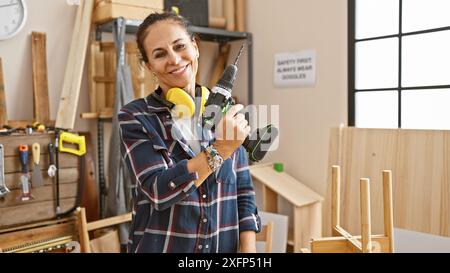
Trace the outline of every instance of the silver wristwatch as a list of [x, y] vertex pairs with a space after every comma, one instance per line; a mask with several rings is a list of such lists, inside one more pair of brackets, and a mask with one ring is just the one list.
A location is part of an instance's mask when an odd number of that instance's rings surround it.
[[224, 160], [213, 145], [209, 145], [209, 146], [205, 148], [204, 152], [205, 152], [207, 158], [208, 164], [210, 168], [213, 172], [215, 171], [223, 164]]

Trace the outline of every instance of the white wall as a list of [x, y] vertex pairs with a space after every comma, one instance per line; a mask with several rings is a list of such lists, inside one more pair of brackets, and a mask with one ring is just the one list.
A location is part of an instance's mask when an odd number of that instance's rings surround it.
[[[67, 4], [66, 0], [26, 0], [28, 11], [28, 18], [26, 24], [20, 33], [16, 36], [10, 39], [4, 41], [0, 41], [0, 57], [2, 57], [5, 82], [6, 99], [8, 120], [33, 120], [33, 95], [32, 76], [31, 53], [31, 32], [35, 31], [40, 32], [45, 32], [47, 37], [47, 57], [49, 96], [50, 115], [51, 119], [55, 119], [58, 108], [63, 81], [74, 24], [77, 6], [71, 6]], [[87, 89], [86, 73], [84, 73], [83, 82], [80, 95], [78, 112], [89, 112], [89, 101]], [[75, 129], [86, 131], [90, 129], [90, 122], [84, 121], [76, 118]]]
[[[347, 0], [248, 0], [247, 30], [253, 33], [254, 41], [254, 103], [267, 105], [278, 104], [280, 108], [280, 140], [278, 150], [268, 154], [264, 161], [269, 162], [283, 162], [287, 172], [323, 196], [326, 194], [328, 162], [329, 129], [347, 121]], [[273, 79], [274, 54], [284, 52], [295, 52], [314, 48], [316, 52], [316, 83], [314, 87], [279, 88], [274, 86]]]

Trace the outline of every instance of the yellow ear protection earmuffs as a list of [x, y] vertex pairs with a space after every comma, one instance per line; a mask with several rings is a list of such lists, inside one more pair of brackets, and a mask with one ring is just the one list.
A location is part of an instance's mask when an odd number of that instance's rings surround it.
[[190, 96], [187, 92], [182, 89], [177, 87], [169, 89], [166, 95], [166, 99], [163, 99], [158, 95], [154, 92], [152, 93], [157, 100], [162, 103], [166, 106], [170, 108], [173, 115], [178, 118], [191, 118], [195, 114], [199, 116], [203, 114], [205, 106], [204, 106], [209, 96], [209, 91], [206, 87], [202, 86], [196, 86], [196, 98], [200, 97], [200, 109], [197, 109], [195, 99]]

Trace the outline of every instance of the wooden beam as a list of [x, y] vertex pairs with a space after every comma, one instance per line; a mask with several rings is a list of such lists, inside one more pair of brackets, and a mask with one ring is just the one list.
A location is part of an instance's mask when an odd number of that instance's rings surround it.
[[[244, 32], [245, 30], [245, 25], [246, 5], [246, 0], [233, 0], [235, 1], [235, 5], [236, 13], [235, 11], [236, 17], [236, 30], [240, 32]], [[224, 0], [226, 1], [228, 0]]]
[[389, 252], [394, 253], [394, 246], [393, 215], [393, 210], [392, 187], [392, 172], [389, 170], [382, 170], [383, 184], [383, 199], [384, 221], [384, 230], [385, 236], [389, 237]]
[[209, 27], [214, 28], [225, 29], [226, 27], [226, 18], [222, 17], [214, 17], [210, 16], [209, 19]]
[[78, 214], [79, 218], [78, 228], [81, 248], [81, 251], [85, 253], [90, 253], [91, 251], [87, 226], [87, 221], [85, 208], [78, 208], [76, 212]]
[[6, 104], [6, 100], [4, 83], [3, 68], [2, 64], [2, 60], [0, 57], [0, 128], [2, 128], [6, 125], [8, 125], [8, 121]]
[[120, 215], [103, 219], [88, 223], [87, 224], [87, 231], [91, 231], [97, 229], [111, 226], [121, 224], [132, 220], [132, 213], [128, 213], [126, 214]]
[[236, 28], [235, 23], [235, 5], [234, 0], [224, 0], [222, 1], [223, 7], [223, 13], [226, 19], [226, 30], [231, 31], [235, 31]]
[[277, 204], [278, 202], [277, 193], [268, 187], [263, 184], [262, 185], [263, 205], [263, 207], [264, 211], [273, 213], [277, 213], [278, 212], [278, 208]]
[[61, 96], [55, 125], [57, 128], [70, 129], [74, 128], [75, 119], [80, 91], [81, 83], [85, 60], [91, 23], [91, 18], [94, 5], [94, 0], [82, 0], [78, 9], [69, 54], [68, 60], [66, 68]]
[[368, 253], [372, 252], [371, 235], [371, 225], [370, 202], [370, 182], [368, 178], [360, 178], [360, 187], [361, 209], [361, 220], [362, 252], [364, 253]]
[[[347, 239], [343, 237], [326, 237], [322, 238], [316, 239], [311, 240], [311, 253], [349, 253], [353, 252], [352, 248], [350, 247]], [[389, 252], [389, 238], [383, 235], [372, 235], [372, 240], [375, 246], [380, 246], [373, 252], [379, 252], [384, 253]], [[354, 239], [360, 240], [362, 236], [353, 236]]]
[[361, 242], [359, 241], [353, 236], [341, 227], [339, 226], [335, 226], [333, 229], [334, 233], [338, 235], [335, 236], [339, 236], [343, 237], [348, 240], [349, 246], [352, 250], [352, 252], [362, 252], [362, 249]]
[[32, 67], [33, 87], [34, 109], [34, 120], [46, 125], [50, 119], [49, 99], [48, 88], [47, 68], [46, 43], [46, 33], [32, 32], [31, 38], [32, 58]]
[[335, 227], [341, 226], [340, 225], [340, 167], [335, 165], [333, 166], [332, 167], [332, 208], [331, 206], [332, 212], [332, 235], [336, 236], [340, 236], [339, 235], [336, 231]]

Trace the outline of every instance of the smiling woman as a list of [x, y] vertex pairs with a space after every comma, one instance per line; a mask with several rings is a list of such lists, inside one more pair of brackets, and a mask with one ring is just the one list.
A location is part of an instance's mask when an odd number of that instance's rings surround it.
[[165, 94], [171, 87], [178, 87], [183, 89], [190, 93], [194, 98], [195, 94], [195, 77], [198, 67], [199, 50], [193, 34], [187, 31], [187, 21], [180, 17], [175, 17], [178, 19], [163, 20], [153, 23], [150, 28], [141, 27], [142, 31], [138, 35], [138, 44], [147, 67], [158, 78], [160, 86]]
[[[128, 247], [129, 252], [256, 252], [255, 233], [260, 231], [260, 222], [255, 203], [253, 184], [249, 173], [247, 155], [241, 145], [251, 129], [245, 119], [244, 115], [238, 112], [243, 109], [243, 105], [234, 105], [223, 115], [213, 131], [201, 128], [201, 111], [210, 91], [195, 83], [198, 66], [199, 51], [194, 35], [189, 32], [188, 23], [184, 18], [172, 13], [156, 13], [148, 16], [139, 27], [137, 34], [137, 43], [143, 61], [159, 82], [159, 87], [147, 97], [133, 101], [122, 108], [118, 115], [122, 143], [121, 152], [130, 172], [132, 180], [136, 185], [133, 216]], [[188, 106], [191, 114], [179, 116], [176, 110], [178, 106]]]

